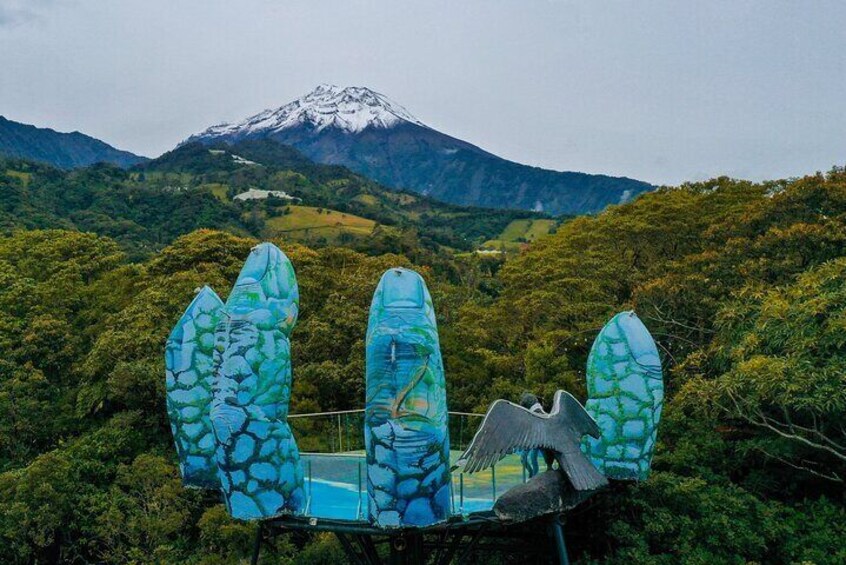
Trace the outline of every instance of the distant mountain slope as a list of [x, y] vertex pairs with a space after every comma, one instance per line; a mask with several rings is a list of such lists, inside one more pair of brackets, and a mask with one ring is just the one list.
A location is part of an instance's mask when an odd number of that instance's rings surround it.
[[310, 94], [276, 109], [266, 110], [239, 123], [214, 126], [189, 138], [185, 142], [232, 143], [249, 139], [269, 138], [295, 147], [315, 162], [344, 165], [387, 186], [412, 190], [444, 201], [462, 205], [539, 210], [553, 214], [574, 214], [598, 212], [608, 205], [624, 202], [654, 187], [646, 183], [632, 179], [574, 172], [559, 172], [532, 167], [505, 160], [464, 141], [449, 136], [428, 127], [401, 106], [383, 95], [362, 87], [341, 88], [322, 84]]
[[383, 226], [410, 228], [417, 230], [421, 238], [430, 238], [439, 244], [459, 249], [470, 249], [501, 231], [514, 219], [544, 217], [540, 214], [512, 209], [504, 209], [494, 214], [490, 209], [454, 205], [415, 193], [390, 189], [343, 166], [315, 163], [293, 148], [270, 139], [249, 139], [230, 145], [221, 142], [207, 145], [198, 142], [185, 144], [157, 158], [133, 168], [145, 172], [148, 184], [156, 179], [170, 185], [180, 182], [186, 172], [192, 175], [189, 185], [225, 184], [230, 197], [252, 188], [284, 192], [298, 199], [299, 204], [325, 208], [357, 215], [377, 222]]
[[63, 228], [94, 232], [114, 238], [137, 259], [198, 228], [211, 228], [268, 239], [278, 237], [315, 246], [342, 245], [370, 253], [417, 253], [421, 248], [443, 255], [458, 251], [469, 251], [498, 234], [514, 219], [542, 217], [529, 211], [503, 210], [493, 215], [489, 209], [459, 207], [416, 194], [388, 189], [343, 167], [315, 164], [293, 148], [268, 140], [254, 140], [228, 146], [185, 145], [158, 158], [125, 170], [106, 163], [65, 171], [42, 163], [0, 157], [0, 235], [19, 229]]
[[119, 150], [104, 142], [78, 132], [60, 133], [48, 128], [41, 128], [9, 120], [0, 115], [0, 156], [19, 158], [43, 162], [64, 169], [78, 168], [101, 162], [111, 163], [123, 167], [128, 167], [147, 160], [145, 158], [126, 151]]

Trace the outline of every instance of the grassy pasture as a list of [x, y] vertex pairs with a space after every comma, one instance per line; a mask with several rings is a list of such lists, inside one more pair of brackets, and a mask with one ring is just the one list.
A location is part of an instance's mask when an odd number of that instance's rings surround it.
[[319, 237], [324, 238], [328, 241], [334, 240], [343, 234], [348, 234], [361, 237], [367, 236], [371, 234], [376, 225], [375, 221], [351, 214], [323, 208], [291, 205], [287, 208], [291, 211], [287, 214], [266, 219], [266, 228], [274, 235], [286, 234], [297, 239], [309, 239]]
[[31, 173], [10, 169], [6, 169], [4, 174], [10, 177], [16, 178], [20, 180], [24, 187], [28, 186], [31, 179]]
[[497, 238], [486, 241], [481, 247], [483, 249], [505, 250], [507, 252], [516, 252], [520, 250], [521, 245], [533, 242], [540, 238], [545, 236], [552, 232], [556, 225], [556, 220], [550, 219], [519, 219], [510, 222]]

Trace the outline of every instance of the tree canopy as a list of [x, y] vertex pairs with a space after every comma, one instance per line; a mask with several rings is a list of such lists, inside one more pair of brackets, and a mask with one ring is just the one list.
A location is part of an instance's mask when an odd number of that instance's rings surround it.
[[[294, 262], [301, 291], [301, 318], [292, 335], [294, 383], [291, 408], [294, 413], [362, 407], [364, 392], [364, 336], [370, 299], [381, 272], [394, 265], [415, 268], [426, 278], [437, 310], [451, 410], [484, 410], [492, 400], [531, 391], [548, 400], [561, 387], [584, 399], [585, 362], [594, 336], [615, 311], [634, 308], [657, 340], [665, 370], [667, 402], [651, 479], [639, 484], [617, 485], [571, 515], [567, 539], [575, 558], [584, 563], [841, 563], [846, 561], [846, 217], [846, 171], [836, 170], [800, 179], [756, 184], [723, 178], [656, 191], [592, 217], [573, 218], [502, 265], [479, 258], [419, 252], [419, 241], [387, 252], [330, 245], [313, 247], [283, 238], [272, 239]], [[198, 287], [209, 283], [224, 299], [255, 239], [237, 217], [215, 230], [184, 228], [163, 235], [162, 248], [138, 256], [112, 228], [99, 232], [96, 225], [17, 226], [0, 239], [0, 549], [2, 562], [235, 563], [249, 552], [252, 526], [231, 521], [214, 495], [181, 488], [164, 407], [163, 341]], [[267, 555], [271, 562], [338, 562], [339, 548], [321, 536], [301, 552], [282, 541]], [[79, 171], [81, 184], [97, 183], [102, 170]], [[85, 198], [83, 191], [62, 198]]]

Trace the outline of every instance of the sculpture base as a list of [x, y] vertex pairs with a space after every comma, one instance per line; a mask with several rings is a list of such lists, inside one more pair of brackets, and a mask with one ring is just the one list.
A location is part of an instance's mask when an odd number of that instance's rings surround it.
[[550, 514], [560, 514], [572, 509], [594, 494], [597, 490], [581, 491], [575, 490], [563, 474], [556, 470], [549, 470], [537, 475], [524, 484], [517, 485], [506, 492], [496, 501], [493, 510], [500, 520], [510, 522], [523, 522]]
[[520, 524], [500, 522], [492, 512], [474, 514], [468, 517], [454, 517], [443, 523], [427, 528], [403, 528], [387, 530], [370, 525], [331, 520], [305, 519], [301, 517], [287, 516], [260, 523], [252, 564], [256, 564], [263, 539], [288, 533], [299, 547], [317, 532], [331, 532], [336, 536], [351, 563], [374, 565], [383, 563], [411, 565], [465, 563], [472, 555], [480, 562], [490, 561], [483, 556], [497, 556], [526, 563], [558, 563], [564, 565], [569, 563], [564, 539], [563, 516], [554, 514]]

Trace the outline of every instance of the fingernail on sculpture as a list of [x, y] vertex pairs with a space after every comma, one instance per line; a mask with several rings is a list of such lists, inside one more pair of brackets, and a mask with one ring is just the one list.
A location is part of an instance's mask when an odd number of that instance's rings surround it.
[[585, 407], [601, 428], [600, 439], [587, 438], [584, 446], [594, 465], [610, 479], [644, 480], [648, 477], [663, 403], [664, 390], [661, 365], [656, 345], [648, 330], [634, 312], [619, 313], [607, 323], [595, 340], [588, 359], [587, 370], [588, 400]]
[[223, 303], [213, 290], [206, 286], [199, 291], [172, 331], [167, 341], [165, 353], [166, 377], [166, 403], [179, 461], [184, 486], [214, 489], [219, 487], [215, 457], [215, 444], [209, 409], [212, 397], [214, 335], [221, 313]]
[[297, 320], [299, 299], [297, 282], [292, 264], [276, 246], [264, 242], [252, 250], [225, 305], [216, 333], [215, 356], [216, 377], [214, 383], [211, 417], [217, 441], [217, 458], [221, 488], [228, 510], [233, 517], [244, 520], [269, 518], [285, 513], [299, 513], [304, 503], [303, 475], [297, 446], [287, 421], [291, 387], [290, 334]]
[[407, 269], [395, 268], [383, 274], [373, 297], [367, 331], [365, 440], [370, 520], [383, 527], [428, 526], [448, 518], [450, 501], [449, 446], [445, 382], [434, 310], [428, 290], [420, 275]]

